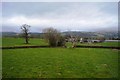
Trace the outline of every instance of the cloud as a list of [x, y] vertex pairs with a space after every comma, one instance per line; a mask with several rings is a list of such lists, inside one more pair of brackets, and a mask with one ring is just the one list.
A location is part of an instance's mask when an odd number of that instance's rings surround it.
[[33, 28], [30, 30], [35, 30], [42, 29], [48, 27], [53, 27], [58, 29], [62, 31], [69, 30], [94, 30], [102, 28], [112, 27], [117, 26], [118, 23], [117, 18], [118, 16], [115, 14], [109, 13], [102, 9], [106, 8], [105, 7], [105, 5], [101, 5], [96, 3], [85, 3], [80, 5], [79, 3], [71, 3], [68, 5], [64, 6], [60, 6], [48, 12], [45, 11], [40, 13], [44, 13], [45, 14], [38, 15], [36, 11], [36, 14], [31, 14], [31, 17], [29, 14], [28, 16], [23, 14], [24, 15], [19, 14], [14, 16], [5, 17], [4, 15], [3, 19], [3, 23], [1, 23], [5, 26], [7, 26], [11, 25], [11, 27], [20, 26], [23, 24], [28, 24], [32, 26], [31, 28]]
[[28, 24], [33, 26], [37, 26], [43, 24], [47, 24], [45, 23], [49, 24], [50, 22], [50, 20], [37, 18], [28, 18], [24, 16], [14, 16], [16, 17], [12, 17], [4, 19], [3, 20], [3, 25], [7, 24], [8, 25], [14, 25], [12, 26], [17, 25]]
[[17, 2], [29, 2], [27, 1], [32, 2], [118, 2], [120, 0], [1, 0], [4, 2], [14, 2], [12, 1]]

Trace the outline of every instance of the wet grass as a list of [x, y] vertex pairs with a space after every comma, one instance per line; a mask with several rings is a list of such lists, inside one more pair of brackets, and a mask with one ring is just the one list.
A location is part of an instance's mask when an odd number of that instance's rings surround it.
[[32, 49], [23, 49], [3, 50], [2, 58], [3, 60], [2, 65], [3, 63], [3, 78], [113, 78], [118, 76], [118, 50], [104, 49], [97, 49], [91, 48], [93, 49], [85, 48], [87, 49], [81, 48], [38, 48], [34, 49], [30, 48]]
[[48, 44], [45, 40], [37, 38], [33, 38], [29, 39], [29, 44], [25, 44], [25, 40], [22, 38], [2, 38], [2, 46], [25, 46], [38, 45], [48, 45]]
[[[24, 46], [37, 45], [48, 45], [48, 44], [44, 39], [36, 38], [30, 38], [29, 40], [29, 44], [25, 44], [25, 40], [22, 38], [2, 38], [2, 46]], [[120, 46], [120, 42], [110, 42], [96, 43], [82, 43], [78, 42], [77, 45], [91, 46], [117, 46], [115, 47]], [[72, 46], [72, 43], [68, 42], [65, 44], [68, 46]]]
[[92, 46], [113, 46], [118, 47], [119, 46], [120, 48], [120, 42], [102, 42], [100, 43], [78, 43], [77, 45]]

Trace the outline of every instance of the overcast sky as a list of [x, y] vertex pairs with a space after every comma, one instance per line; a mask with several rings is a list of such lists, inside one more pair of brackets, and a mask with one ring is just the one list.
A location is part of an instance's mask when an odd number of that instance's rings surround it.
[[20, 32], [20, 26], [23, 24], [27, 24], [31, 26], [30, 30], [33, 32], [41, 32], [42, 30], [43, 29], [49, 27], [53, 27], [61, 31], [87, 31], [106, 30], [117, 30], [118, 28], [118, 3], [116, 2], [70, 2], [72, 3], [68, 2], [3, 2], [2, 5], [2, 23], [1, 22], [0, 24], [2, 24], [2, 28], [3, 31], [7, 31]]

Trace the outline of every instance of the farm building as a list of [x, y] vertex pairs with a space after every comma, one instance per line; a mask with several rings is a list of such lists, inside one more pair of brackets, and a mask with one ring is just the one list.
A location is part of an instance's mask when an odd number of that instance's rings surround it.
[[106, 40], [104, 39], [98, 39], [86, 38], [80, 38], [80, 43], [86, 42], [91, 43], [100, 42], [104, 42]]

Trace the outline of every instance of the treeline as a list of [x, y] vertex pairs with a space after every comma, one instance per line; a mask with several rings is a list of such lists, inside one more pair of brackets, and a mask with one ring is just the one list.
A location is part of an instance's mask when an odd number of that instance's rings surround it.
[[[88, 40], [92, 39], [90, 40], [96, 40], [94, 39], [98, 40], [102, 40], [100, 39], [104, 40], [106, 39], [113, 40], [120, 40], [120, 38], [115, 36], [114, 38], [114, 36], [109, 38], [107, 38], [103, 36], [101, 38], [101, 34], [100, 36], [95, 36], [97, 35], [94, 33], [87, 32], [91, 34], [88, 35], [88, 33], [86, 37], [85, 34], [87, 33], [71, 32], [64, 32], [66, 33], [62, 32], [62, 33], [58, 31], [58, 30], [51, 27], [43, 29], [42, 32], [43, 33], [30, 33], [30, 27], [32, 26], [25, 24], [24, 23], [21, 27], [21, 33], [9, 33], [3, 36], [4, 37], [9, 37], [20, 38], [24, 38], [26, 44], [30, 43], [29, 42], [29, 39], [32, 38], [40, 38], [44, 39], [48, 42], [50, 46], [65, 46], [65, 42], [69, 41], [69, 40], [74, 43], [75, 42], [80, 41], [80, 38], [83, 38], [87, 40], [88, 38]], [[6, 36], [9, 35], [11, 36]], [[98, 35], [98, 33], [96, 34]], [[82, 34], [84, 35], [81, 35]]]
[[[46, 28], [42, 30], [43, 35], [42, 38], [44, 38], [49, 44], [49, 46], [54, 46], [52, 47], [61, 46], [65, 46], [65, 40], [64, 36], [61, 35], [61, 34], [58, 30], [51, 27], [50, 28]], [[21, 35], [20, 36], [25, 39], [25, 43], [28, 44], [29, 43], [30, 33], [30, 29], [28, 29], [32, 26], [25, 24], [24, 23], [21, 27]]]

